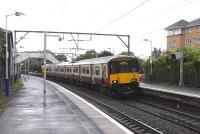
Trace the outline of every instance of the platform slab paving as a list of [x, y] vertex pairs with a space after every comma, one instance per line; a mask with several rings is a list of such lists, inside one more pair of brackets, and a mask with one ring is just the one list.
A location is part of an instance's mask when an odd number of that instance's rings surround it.
[[141, 83], [140, 86], [141, 88], [145, 88], [147, 89], [159, 91], [171, 93], [181, 95], [187, 96], [191, 97], [200, 98], [200, 88], [184, 87], [180, 87], [172, 85], [162, 85], [147, 83]]
[[47, 85], [46, 102], [46, 106], [43, 105], [43, 83], [37, 79], [31, 77], [22, 83], [24, 84], [22, 91], [21, 89], [9, 103], [7, 108], [0, 116], [0, 134], [91, 134], [114, 133], [126, 133], [115, 126], [113, 131], [108, 124], [108, 122], [98, 114], [94, 113], [90, 114], [100, 122], [103, 123], [105, 122], [103, 131], [100, 127], [83, 112], [69, 99], [65, 96], [61, 94], [59, 96], [53, 89], [54, 87], [50, 85]]

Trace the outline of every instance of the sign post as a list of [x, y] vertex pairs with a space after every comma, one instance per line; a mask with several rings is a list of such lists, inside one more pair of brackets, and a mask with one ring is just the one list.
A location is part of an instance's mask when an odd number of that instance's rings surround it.
[[43, 82], [43, 91], [44, 95], [43, 100], [43, 105], [46, 106], [46, 32], [44, 32], [44, 53], [43, 58], [44, 64], [43, 69], [44, 67], [43, 75], [43, 79], [44, 77]]
[[[179, 52], [176, 52], [175, 54], [176, 60], [177, 58], [180, 62], [180, 72], [179, 85], [180, 86], [182, 87], [184, 85], [183, 78], [183, 57], [184, 59], [183, 51]], [[174, 55], [174, 54], [173, 53], [173, 55]]]

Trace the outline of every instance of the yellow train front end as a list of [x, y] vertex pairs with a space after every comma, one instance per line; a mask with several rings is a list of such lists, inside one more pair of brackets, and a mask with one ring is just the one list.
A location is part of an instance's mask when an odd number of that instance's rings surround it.
[[137, 92], [138, 87], [140, 82], [139, 77], [139, 71], [138, 60], [135, 58], [131, 57], [127, 57], [126, 58], [122, 58], [112, 59], [114, 60], [110, 61], [109, 66], [110, 71], [109, 76], [109, 84], [111, 85], [111, 89], [112, 95], [121, 94], [129, 94], [135, 92]]

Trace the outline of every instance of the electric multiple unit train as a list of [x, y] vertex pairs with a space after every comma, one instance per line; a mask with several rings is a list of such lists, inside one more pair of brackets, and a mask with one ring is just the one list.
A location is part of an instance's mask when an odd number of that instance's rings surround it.
[[76, 83], [78, 85], [88, 85], [93, 86], [99, 88], [99, 87], [114, 96], [120, 94], [127, 94], [138, 91], [137, 90], [140, 82], [139, 77], [139, 68], [138, 59], [134, 57], [130, 56], [120, 55], [116, 55], [118, 56], [110, 56], [97, 58], [89, 59], [78, 61], [74, 63], [68, 63], [52, 64], [48, 64], [47, 67], [48, 71], [47, 73], [47, 77], [51, 77], [60, 78], [72, 83]]

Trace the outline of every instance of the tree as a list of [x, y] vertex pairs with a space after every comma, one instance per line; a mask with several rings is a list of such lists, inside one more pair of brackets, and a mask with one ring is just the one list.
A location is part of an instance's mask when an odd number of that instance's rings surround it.
[[[119, 54], [120, 55], [128, 55], [128, 52], [126, 51], [124, 51]], [[131, 56], [135, 56], [136, 55], [132, 52], [129, 52], [130, 57]]]
[[[36, 72], [41, 73], [41, 68], [44, 63], [43, 58], [30, 58], [29, 63], [29, 71], [32, 72]], [[25, 64], [23, 64], [21, 68], [23, 70], [25, 70]], [[52, 62], [51, 63], [48, 59], [46, 62], [47, 64], [51, 64]], [[28, 66], [26, 63], [26, 69], [28, 72]]]
[[112, 56], [113, 54], [109, 51], [103, 50], [105, 51], [103, 51], [98, 54], [98, 58], [99, 57]]
[[56, 57], [58, 60], [67, 62], [68, 61], [66, 56], [62, 54], [58, 54], [57, 56], [56, 54]]
[[152, 51], [152, 55], [154, 59], [155, 59], [161, 55], [162, 53], [161, 49], [158, 49], [154, 47], [154, 50]]
[[82, 54], [75, 59], [75, 61], [77, 61], [87, 59], [96, 58], [97, 52], [94, 50], [90, 50], [88, 51], [84, 54]]
[[1, 60], [0, 65], [1, 67], [2, 65], [1, 61], [2, 63], [3, 60], [3, 53], [5, 41], [5, 35], [0, 29], [0, 62]]

